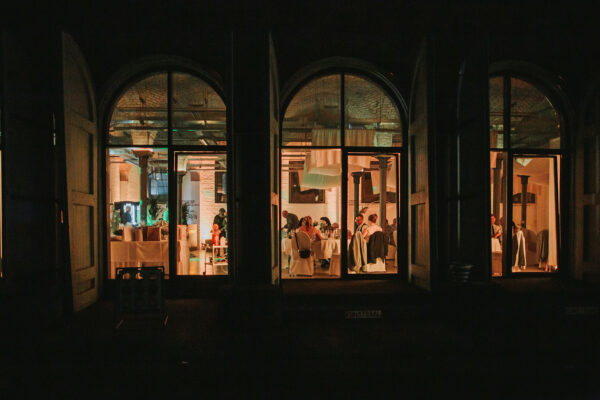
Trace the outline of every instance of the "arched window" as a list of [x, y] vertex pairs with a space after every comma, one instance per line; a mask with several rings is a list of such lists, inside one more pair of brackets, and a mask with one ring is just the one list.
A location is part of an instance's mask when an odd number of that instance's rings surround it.
[[494, 74], [489, 80], [490, 138], [491, 217], [492, 276], [503, 276], [515, 273], [552, 273], [558, 270], [560, 258], [560, 176], [563, 141], [562, 134], [564, 130], [561, 113], [553, 101], [552, 92], [541, 81], [509, 71]]
[[130, 83], [113, 102], [106, 139], [108, 242], [109, 277], [114, 278], [118, 267], [164, 266], [168, 277], [188, 275], [228, 275], [228, 268], [226, 107], [221, 95], [207, 82], [191, 73], [169, 69], [148, 74]]
[[[342, 99], [342, 74], [335, 74], [313, 79], [299, 89], [287, 106], [283, 121], [283, 146], [321, 146], [402, 147], [402, 123], [398, 109], [390, 97], [380, 86], [361, 76], [350, 74], [343, 74], [344, 84]], [[344, 119], [344, 144], [341, 136], [342, 114]]]
[[366, 74], [343, 72], [312, 77], [293, 91], [283, 112], [281, 143], [281, 208], [283, 212], [282, 253], [282, 278], [338, 278], [356, 274], [398, 274], [397, 246], [403, 244], [400, 226], [406, 218], [400, 214], [400, 202], [405, 192], [399, 185], [403, 162], [404, 115], [401, 100], [388, 86]]

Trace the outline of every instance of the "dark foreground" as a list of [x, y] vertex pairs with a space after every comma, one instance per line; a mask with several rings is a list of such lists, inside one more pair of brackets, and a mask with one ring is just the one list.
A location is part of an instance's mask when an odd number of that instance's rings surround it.
[[0, 398], [175, 398], [207, 395], [211, 397], [360, 398], [402, 397], [407, 398], [458, 398], [462, 397], [512, 399], [600, 399], [600, 317], [597, 312], [597, 297], [592, 293], [576, 299], [548, 292], [545, 296], [520, 295], [514, 292], [512, 304], [503, 297], [451, 297], [383, 307], [382, 320], [345, 320], [342, 297], [334, 304], [315, 305], [300, 298], [295, 302], [285, 299], [277, 317], [260, 318], [261, 312], [232, 312], [217, 299], [185, 299], [168, 301], [169, 323], [163, 328], [157, 315], [131, 316], [114, 332], [113, 303], [102, 302], [52, 327], [38, 330], [21, 325], [1, 335]]

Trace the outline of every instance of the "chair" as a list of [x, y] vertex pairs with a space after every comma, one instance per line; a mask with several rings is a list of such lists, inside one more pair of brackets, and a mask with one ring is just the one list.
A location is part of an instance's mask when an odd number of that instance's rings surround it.
[[331, 255], [329, 270], [329, 275], [340, 276], [341, 272], [341, 256], [339, 253], [335, 253]]
[[150, 226], [151, 227], [147, 227], [147, 231], [146, 240], [149, 241], [160, 241], [160, 227]]
[[129, 225], [126, 225], [123, 230], [123, 241], [125, 242], [132, 241], [134, 240], [134, 236], [133, 227]]
[[292, 252], [291, 250], [292, 259], [290, 269], [290, 276], [301, 275], [305, 275], [312, 276], [314, 273], [314, 259], [312, 254], [307, 258], [301, 258], [299, 254], [299, 250], [311, 249], [311, 244], [310, 237], [304, 232], [296, 232], [292, 238]]

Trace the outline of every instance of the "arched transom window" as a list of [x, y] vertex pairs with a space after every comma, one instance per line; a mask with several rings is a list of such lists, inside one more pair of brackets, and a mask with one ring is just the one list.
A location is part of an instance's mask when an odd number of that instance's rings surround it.
[[[388, 94], [378, 85], [366, 78], [350, 74], [333, 74], [313, 79], [300, 88], [288, 104], [284, 116], [283, 122], [282, 145], [286, 146], [343, 146], [378, 147], [396, 147], [402, 145], [402, 125], [400, 115], [396, 106]], [[341, 135], [342, 125], [344, 129], [344, 139]]]

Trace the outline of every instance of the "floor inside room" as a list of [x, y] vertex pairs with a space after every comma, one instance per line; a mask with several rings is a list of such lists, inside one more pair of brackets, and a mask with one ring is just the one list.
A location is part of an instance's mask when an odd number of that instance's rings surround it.
[[227, 275], [228, 271], [228, 266], [226, 265], [226, 261], [214, 260], [217, 261], [213, 263], [213, 252], [209, 249], [195, 249], [190, 251], [189, 275]]
[[[321, 260], [315, 262], [314, 272], [313, 276], [303, 275], [290, 276], [289, 271], [289, 264], [290, 260], [287, 256], [283, 255], [281, 260], [282, 264], [281, 274], [283, 279], [335, 279], [340, 278], [340, 275], [330, 274], [329, 265], [320, 261]], [[386, 272], [372, 272], [360, 273], [363, 275], [392, 274], [397, 274], [398, 270], [393, 259], [388, 259], [386, 262]], [[349, 270], [349, 274], [357, 274], [354, 272]]]

